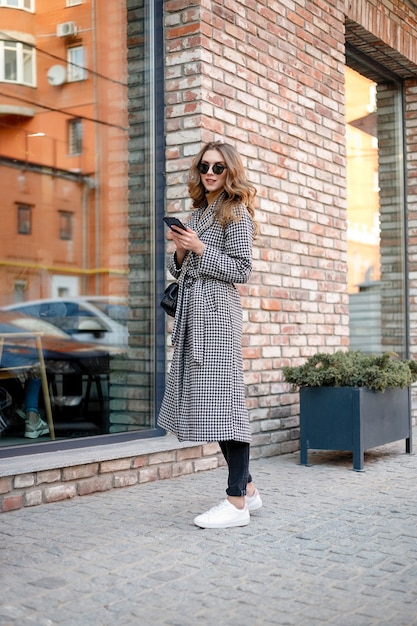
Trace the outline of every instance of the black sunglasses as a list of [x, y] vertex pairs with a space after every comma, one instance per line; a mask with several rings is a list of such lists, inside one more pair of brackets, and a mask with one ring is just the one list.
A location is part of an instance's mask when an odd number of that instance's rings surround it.
[[[218, 163], [217, 163], [212, 166], [212, 172], [216, 175], [221, 175], [226, 168], [227, 170], [226, 166]], [[208, 163], [204, 162], [200, 162], [197, 167], [198, 171], [202, 174], [206, 174], [209, 170], [211, 166]]]

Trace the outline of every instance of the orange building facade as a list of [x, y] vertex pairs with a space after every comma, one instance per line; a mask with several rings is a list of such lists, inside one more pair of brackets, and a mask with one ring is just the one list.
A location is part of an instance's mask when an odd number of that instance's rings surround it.
[[0, 93], [0, 180], [2, 192], [2, 222], [0, 254], [0, 306], [18, 301], [61, 296], [96, 295], [125, 295], [127, 267], [126, 239], [127, 163], [126, 50], [120, 43], [125, 41], [126, 16], [119, 2], [106, 5], [90, 1], [64, 0], [52, 4], [46, 0], [23, 0], [0, 6], [2, 52], [4, 56]]

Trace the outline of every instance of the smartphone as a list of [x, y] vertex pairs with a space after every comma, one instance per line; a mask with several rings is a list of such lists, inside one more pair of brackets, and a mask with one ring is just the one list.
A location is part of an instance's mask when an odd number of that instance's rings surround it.
[[174, 217], [167, 216], [163, 218], [164, 221], [171, 229], [173, 225], [174, 225], [186, 231], [186, 227], [178, 218]]

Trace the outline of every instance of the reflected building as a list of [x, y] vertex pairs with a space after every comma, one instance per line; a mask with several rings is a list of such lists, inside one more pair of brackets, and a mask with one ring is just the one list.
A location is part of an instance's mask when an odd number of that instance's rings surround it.
[[0, 177], [2, 192], [2, 219], [0, 263], [0, 304], [4, 306], [20, 300], [83, 295], [127, 295], [127, 255], [127, 121], [126, 14], [120, 2], [107, 4], [73, 0], [60, 3], [51, 11], [51, 3], [46, 0], [18, 0], [1, 7], [0, 46], [4, 57], [0, 82]]

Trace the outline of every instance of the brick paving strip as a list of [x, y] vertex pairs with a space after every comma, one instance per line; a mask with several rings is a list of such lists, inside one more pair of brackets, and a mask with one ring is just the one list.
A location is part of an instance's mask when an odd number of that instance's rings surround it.
[[366, 452], [364, 473], [352, 472], [352, 457], [349, 453], [313, 452], [310, 457], [311, 467], [298, 466], [298, 453], [253, 461], [252, 470], [266, 506], [252, 516], [250, 525], [242, 529], [204, 530], [194, 527], [193, 517], [223, 498], [226, 468], [89, 495], [80, 498], [12, 511], [0, 518], [0, 542], [2, 591], [0, 603], [0, 625], [55, 625], [76, 626], [152, 624], [187, 626], [202, 624], [217, 626], [331, 624], [336, 626], [417, 625], [417, 456], [404, 454], [404, 441]]

